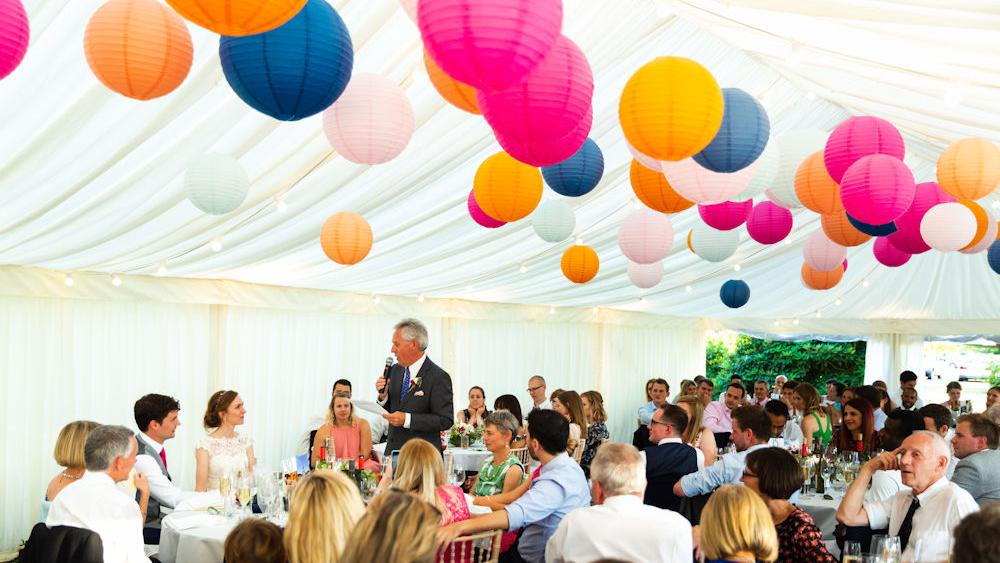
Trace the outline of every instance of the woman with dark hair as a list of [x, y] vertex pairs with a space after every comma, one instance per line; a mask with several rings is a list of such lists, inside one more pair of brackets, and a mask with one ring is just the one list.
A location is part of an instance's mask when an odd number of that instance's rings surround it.
[[455, 416], [455, 423], [463, 423], [475, 426], [482, 426], [489, 412], [486, 408], [485, 397], [485, 392], [482, 387], [477, 386], [473, 386], [468, 393], [469, 404], [468, 408], [458, 411]]
[[221, 477], [239, 471], [253, 473], [254, 465], [253, 445], [251, 439], [236, 432], [236, 427], [244, 423], [246, 411], [243, 401], [237, 392], [232, 390], [220, 390], [210, 396], [203, 419], [203, 425], [209, 433], [201, 437], [196, 444], [196, 481], [195, 490], [199, 492], [217, 489]]
[[856, 398], [845, 402], [842, 409], [843, 421], [841, 426], [835, 433], [832, 442], [839, 452], [847, 452], [856, 451], [860, 435], [865, 451], [871, 452], [876, 450], [876, 444], [877, 436], [874, 429], [874, 419], [872, 406], [866, 399]]
[[747, 488], [757, 493], [764, 502], [774, 522], [778, 539], [778, 556], [775, 563], [836, 563], [836, 559], [828, 552], [822, 540], [822, 534], [809, 514], [792, 504], [788, 500], [803, 484], [802, 472], [794, 456], [782, 448], [765, 448], [750, 452], [746, 457], [742, 481]]
[[511, 446], [512, 450], [525, 447], [525, 441], [523, 423], [524, 419], [519, 401], [516, 396], [508, 394], [499, 396], [495, 401], [494, 406], [495, 411], [504, 410], [508, 411], [517, 419], [519, 426]]

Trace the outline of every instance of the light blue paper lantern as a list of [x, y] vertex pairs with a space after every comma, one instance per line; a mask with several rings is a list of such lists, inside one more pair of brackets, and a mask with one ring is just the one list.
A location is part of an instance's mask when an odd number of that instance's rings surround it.
[[536, 234], [546, 242], [555, 243], [562, 242], [571, 236], [575, 227], [575, 215], [569, 204], [560, 200], [551, 200], [541, 203], [531, 215], [531, 224]]
[[250, 184], [247, 174], [237, 160], [230, 156], [217, 153], [207, 153], [194, 159], [189, 165], [185, 173], [184, 184], [188, 199], [199, 209], [207, 214], [222, 215], [237, 209], [245, 200]]
[[769, 119], [763, 106], [753, 97], [742, 90], [735, 88], [724, 88], [723, 92], [724, 98], [724, 113], [720, 129], [708, 146], [693, 157], [698, 164], [711, 171], [722, 173], [732, 173], [749, 166], [761, 155], [768, 142], [770, 131]]
[[745, 305], [748, 301], [750, 297], [750, 289], [747, 283], [741, 280], [728, 280], [722, 286], [720, 290], [720, 299], [727, 307], [734, 308], [739, 308]]
[[586, 194], [593, 190], [599, 183], [604, 171], [604, 160], [602, 152], [596, 143], [588, 138], [577, 152], [567, 159], [554, 165], [541, 168], [544, 179], [551, 189], [560, 194], [569, 197], [578, 197]]

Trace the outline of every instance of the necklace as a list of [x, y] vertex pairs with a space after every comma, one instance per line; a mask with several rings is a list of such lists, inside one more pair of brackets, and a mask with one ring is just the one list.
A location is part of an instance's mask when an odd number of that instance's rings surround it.
[[83, 475], [74, 475], [70, 474], [65, 471], [62, 471], [62, 476], [69, 479], [78, 479]]

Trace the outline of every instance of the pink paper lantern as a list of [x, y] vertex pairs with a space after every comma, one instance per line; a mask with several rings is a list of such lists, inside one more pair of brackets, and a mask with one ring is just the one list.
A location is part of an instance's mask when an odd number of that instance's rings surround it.
[[744, 201], [726, 201], [721, 203], [708, 205], [699, 205], [698, 210], [699, 214], [704, 222], [715, 229], [722, 230], [733, 230], [746, 222], [753, 208], [753, 201], [749, 199]]
[[833, 131], [826, 142], [823, 158], [830, 177], [839, 184], [847, 169], [862, 157], [877, 154], [889, 155], [901, 161], [904, 157], [905, 151], [903, 140], [898, 130], [886, 120], [870, 116], [856, 116], [846, 120]]
[[0, 0], [0, 79], [6, 78], [22, 61], [28, 47], [30, 35], [29, 21], [25, 10], [20, 0]]
[[631, 212], [624, 220], [619, 230], [618, 243], [623, 254], [631, 261], [640, 264], [650, 264], [662, 260], [670, 252], [673, 242], [673, 228], [670, 220], [667, 215], [642, 207]]
[[984, 208], [987, 218], [987, 229], [985, 235], [974, 245], [968, 248], [960, 249], [960, 252], [967, 254], [974, 254], [982, 252], [988, 249], [995, 240], [1000, 232], [1000, 224], [989, 210]]
[[643, 166], [648, 169], [660, 173], [662, 170], [661, 163], [662, 162], [640, 152], [636, 149], [626, 140], [627, 147], [634, 158]]
[[817, 271], [826, 272], [831, 271], [842, 266], [843, 261], [846, 259], [846, 248], [831, 241], [821, 229], [817, 229], [807, 240], [803, 250], [805, 261], [810, 267]]
[[770, 201], [762, 201], [754, 206], [747, 221], [747, 230], [750, 237], [758, 243], [768, 245], [777, 243], [786, 238], [793, 228], [793, 218], [790, 211]]
[[885, 237], [878, 237], [873, 246], [873, 253], [877, 261], [888, 267], [898, 267], [906, 263], [910, 259], [911, 255], [898, 249]]
[[692, 159], [688, 158], [680, 161], [661, 161], [661, 168], [669, 183], [678, 194], [689, 200], [699, 204], [708, 205], [725, 202], [746, 188], [753, 176], [759, 160], [738, 171], [731, 173], [717, 173], [704, 168]]
[[542, 61], [560, 33], [562, 20], [562, 0], [420, 0], [418, 4], [418, 23], [425, 48], [441, 69], [453, 78], [482, 91], [506, 88], [517, 84]]
[[887, 237], [896, 248], [911, 255], [924, 253], [932, 248], [922, 239], [920, 232], [920, 223], [927, 211], [938, 204], [957, 201], [954, 197], [947, 193], [935, 182], [927, 182], [916, 185], [914, 199], [909, 208], [894, 221], [898, 231]]
[[957, 202], [949, 202], [934, 206], [925, 213], [920, 223], [920, 232], [923, 239], [931, 248], [944, 252], [959, 250], [969, 244], [974, 238], [978, 225], [974, 213], [966, 206]]
[[842, 264], [845, 273], [848, 268], [848, 261], [845, 257], [845, 259]]
[[650, 264], [638, 264], [633, 262], [629, 262], [627, 268], [627, 274], [633, 285], [642, 289], [649, 289], [659, 284], [662, 280], [664, 273], [664, 266], [662, 261], [657, 261]]
[[915, 195], [915, 184], [912, 173], [902, 161], [892, 156], [877, 154], [860, 158], [845, 172], [841, 181], [841, 199], [848, 214], [861, 222], [873, 225], [882, 225], [893, 221], [908, 209], [912, 203]]
[[400, 154], [409, 142], [415, 127], [414, 113], [411, 104], [402, 88], [383, 76], [369, 73], [358, 73], [353, 76], [342, 95], [328, 108], [323, 112], [323, 124], [325, 133], [331, 145], [340, 155], [353, 162], [361, 164], [379, 164], [391, 160]]
[[529, 165], [539, 167], [550, 166], [561, 162], [571, 157], [582, 147], [590, 133], [593, 119], [593, 113], [590, 109], [573, 132], [564, 137], [557, 140], [541, 140], [528, 144], [523, 144], [507, 138], [499, 131], [495, 130], [494, 135], [504, 151], [517, 160]]
[[479, 206], [474, 197], [474, 192], [470, 190], [467, 202], [467, 206], [469, 214], [475, 222], [481, 226], [492, 229], [497, 228], [506, 224], [506, 222], [494, 219], [485, 213]]

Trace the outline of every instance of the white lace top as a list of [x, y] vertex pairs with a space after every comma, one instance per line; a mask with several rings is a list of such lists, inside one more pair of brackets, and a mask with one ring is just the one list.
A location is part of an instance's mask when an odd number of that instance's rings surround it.
[[207, 486], [208, 490], [214, 490], [218, 488], [220, 477], [225, 474], [233, 474], [237, 471], [245, 469], [248, 465], [247, 449], [252, 447], [252, 440], [248, 437], [237, 434], [233, 438], [216, 437], [206, 434], [199, 439], [195, 448], [205, 450], [209, 455], [208, 481]]

